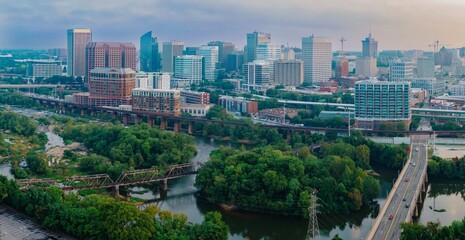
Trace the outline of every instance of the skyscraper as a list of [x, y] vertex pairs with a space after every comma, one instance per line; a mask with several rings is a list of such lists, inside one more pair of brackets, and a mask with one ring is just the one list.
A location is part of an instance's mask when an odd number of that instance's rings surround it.
[[434, 78], [435, 67], [434, 65], [435, 63], [433, 58], [418, 58], [417, 61], [417, 77], [420, 78]]
[[178, 56], [174, 58], [175, 63], [174, 74], [174, 78], [172, 78], [172, 87], [181, 87], [188, 86], [194, 83], [197, 84], [202, 80], [202, 56], [190, 55], [186, 55], [184, 56]]
[[303, 82], [303, 62], [300, 60], [281, 60], [274, 62], [274, 79], [275, 83], [280, 84], [287, 86], [300, 86]]
[[182, 53], [184, 49], [184, 42], [178, 41], [172, 41], [170, 42], [164, 42], [163, 44], [162, 57], [162, 71], [165, 72], [172, 72], [174, 71], [174, 67], [173, 62], [174, 64], [174, 59], [176, 56], [180, 56], [184, 55]]
[[255, 90], [257, 91], [261, 91], [265, 85], [269, 84], [270, 77], [269, 74], [270, 73], [269, 68], [269, 62], [260, 60], [255, 60], [255, 61], [248, 63], [247, 62], [246, 73], [244, 74], [247, 84], [244, 84], [248, 92], [249, 91]]
[[365, 40], [362, 40], [362, 47], [363, 57], [370, 58], [377, 58], [378, 56], [378, 41], [375, 40], [372, 36], [371, 32], [370, 32], [368, 37], [365, 38]]
[[304, 82], [307, 82], [315, 86], [320, 84], [321, 82], [328, 81], [331, 77], [331, 65], [332, 57], [331, 48], [332, 46], [331, 39], [326, 37], [316, 37], [312, 34], [311, 36], [302, 38], [302, 59], [304, 62]]
[[218, 62], [218, 46], [201, 46], [199, 49], [199, 55], [203, 57], [203, 78], [206, 80], [211, 81], [215, 81], [215, 71], [216, 67], [215, 67]]
[[132, 89], [135, 89], [136, 77], [136, 72], [129, 68], [107, 68], [97, 67], [90, 72], [89, 79], [89, 106], [106, 106], [117, 107], [120, 105], [126, 105], [131, 104]]
[[228, 64], [228, 54], [232, 53], [234, 51], [235, 47], [235, 46], [233, 43], [220, 41], [213, 41], [206, 44], [209, 46], [218, 46], [218, 62], [220, 62], [222, 68], [226, 68]]
[[159, 47], [157, 39], [153, 34], [151, 30], [140, 37], [140, 70], [148, 72], [156, 72], [160, 71], [161, 67], [161, 59], [159, 51]]
[[256, 49], [259, 43], [270, 43], [271, 41], [271, 36], [269, 33], [265, 33], [257, 32], [256, 31], [252, 33], [247, 33], [247, 37], [246, 56], [246, 61], [247, 63], [256, 60]]
[[270, 80], [270, 81], [274, 81], [274, 62], [278, 60], [280, 57], [281, 53], [281, 49], [279, 46], [269, 43], [261, 43], [257, 45], [256, 52], [256, 60], [263, 60], [269, 62]]
[[86, 45], [92, 41], [92, 35], [90, 29], [67, 29], [67, 47], [68, 51], [67, 58], [68, 56], [67, 65], [67, 72], [68, 76], [86, 76]]
[[87, 57], [86, 66], [86, 76], [89, 75], [91, 70], [98, 67], [115, 68], [129, 68], [135, 71], [136, 69], [136, 49], [134, 44], [130, 43], [103, 42], [92, 42], [87, 45], [86, 50], [86, 59]]

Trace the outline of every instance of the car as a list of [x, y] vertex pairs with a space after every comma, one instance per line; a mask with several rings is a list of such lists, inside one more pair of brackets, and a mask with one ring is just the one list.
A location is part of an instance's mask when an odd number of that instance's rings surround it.
[[413, 161], [412, 166], [416, 166], [416, 163], [414, 162]]
[[391, 215], [393, 214], [389, 215], [388, 219], [391, 220], [393, 219], [393, 215]]
[[406, 198], [403, 198], [402, 201], [406, 201]]
[[405, 208], [409, 208], [409, 204], [405, 204]]
[[409, 180], [408, 178], [403, 181], [407, 182], [409, 181]]
[[426, 144], [423, 144], [423, 147], [426, 147]]
[[415, 151], [419, 151], [418, 146], [416, 149], [415, 147]]

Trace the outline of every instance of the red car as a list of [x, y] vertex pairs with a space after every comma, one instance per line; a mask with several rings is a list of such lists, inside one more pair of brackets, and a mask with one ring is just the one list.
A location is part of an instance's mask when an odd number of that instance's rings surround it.
[[393, 215], [389, 215], [388, 219], [391, 220], [393, 219]]

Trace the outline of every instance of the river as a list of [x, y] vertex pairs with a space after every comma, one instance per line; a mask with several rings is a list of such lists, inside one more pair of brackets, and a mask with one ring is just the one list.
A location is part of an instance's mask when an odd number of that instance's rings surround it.
[[[197, 190], [194, 186], [195, 176], [188, 176], [177, 180], [169, 181], [169, 190], [165, 196], [160, 196], [157, 187], [146, 189], [142, 187], [132, 187], [131, 190], [136, 191], [150, 190], [140, 194], [133, 193], [129, 195], [149, 201], [164, 210], [168, 210], [174, 213], [184, 213], [189, 217], [189, 221], [196, 223], [201, 223], [206, 212], [214, 210], [222, 212], [224, 220], [230, 229], [230, 239], [277, 239], [305, 239], [308, 221], [301, 218], [254, 213], [239, 211], [227, 212], [215, 205], [204, 201], [195, 194]], [[330, 239], [337, 234], [343, 239], [360, 239], [365, 237], [372, 223], [392, 186], [392, 181], [398, 173], [375, 165], [374, 170], [384, 175], [380, 178], [381, 192], [377, 199], [378, 204], [374, 204], [348, 216], [337, 214], [330, 216], [319, 214], [319, 226], [322, 239]], [[443, 225], [449, 225], [452, 220], [461, 220], [465, 215], [464, 210], [465, 206], [465, 186], [456, 182], [448, 182], [446, 183], [430, 183], [428, 193], [419, 222], [423, 223], [439, 219]], [[190, 161], [199, 162], [206, 162], [209, 158], [209, 153], [222, 145], [230, 146], [230, 143], [220, 143], [207, 138], [195, 137], [198, 154]], [[49, 138], [48, 147], [63, 145], [63, 140], [54, 133], [45, 131]], [[0, 164], [0, 174], [12, 177], [8, 170], [12, 167], [8, 164]], [[31, 110], [22, 110], [17, 112], [29, 116], [33, 114], [46, 114]], [[445, 208], [446, 212], [434, 212], [428, 207], [433, 205], [435, 200], [435, 209]]]

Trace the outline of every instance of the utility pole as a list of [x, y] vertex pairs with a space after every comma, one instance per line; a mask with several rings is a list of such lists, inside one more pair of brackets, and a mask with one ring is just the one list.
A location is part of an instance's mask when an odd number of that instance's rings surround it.
[[306, 240], [313, 240], [320, 239], [320, 235], [319, 230], [317, 215], [318, 211], [317, 210], [318, 205], [317, 201], [318, 199], [316, 195], [316, 191], [314, 188], [311, 195], [310, 204], [308, 208], [309, 212], [309, 222], [307, 232]]

